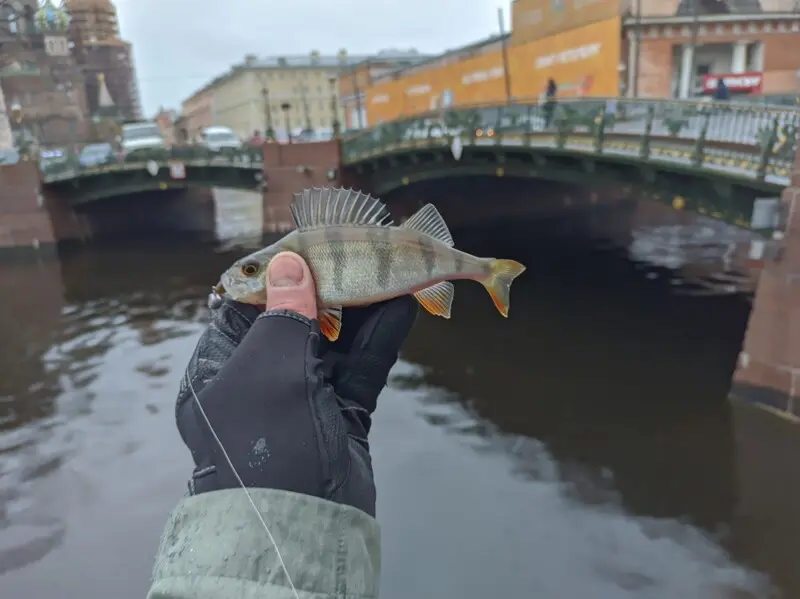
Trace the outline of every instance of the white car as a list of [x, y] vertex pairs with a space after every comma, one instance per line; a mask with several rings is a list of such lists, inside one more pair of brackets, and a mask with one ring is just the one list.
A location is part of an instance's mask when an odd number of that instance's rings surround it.
[[120, 137], [118, 139], [123, 154], [128, 154], [135, 151], [149, 149], [166, 149], [166, 145], [159, 128], [154, 122], [137, 122], [123, 125]]
[[203, 130], [200, 136], [200, 143], [211, 150], [216, 151], [227, 148], [240, 149], [242, 145], [241, 141], [230, 128], [217, 126], [213, 127], [209, 127]]

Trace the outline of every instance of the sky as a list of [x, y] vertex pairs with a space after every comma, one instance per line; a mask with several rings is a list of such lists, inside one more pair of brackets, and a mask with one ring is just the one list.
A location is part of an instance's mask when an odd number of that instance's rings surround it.
[[499, 32], [497, 11], [500, 6], [504, 11], [506, 32], [510, 21], [510, 0], [405, 0], [381, 3], [370, 0], [116, 0], [122, 36], [132, 43], [144, 113], [152, 117], [160, 107], [179, 109], [183, 100], [212, 79], [243, 60], [246, 53], [262, 56], [289, 54], [307, 54], [316, 49], [325, 54], [334, 54], [342, 47], [352, 54], [371, 54], [383, 49], [416, 49], [424, 53], [436, 53], [476, 41]]

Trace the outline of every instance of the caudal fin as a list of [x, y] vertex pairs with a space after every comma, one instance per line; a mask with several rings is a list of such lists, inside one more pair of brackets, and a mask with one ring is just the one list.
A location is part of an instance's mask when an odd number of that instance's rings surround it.
[[490, 265], [490, 274], [485, 280], [481, 281], [487, 290], [496, 308], [504, 317], [508, 316], [510, 300], [510, 287], [515, 278], [522, 274], [527, 268], [517, 261], [505, 259], [492, 259]]

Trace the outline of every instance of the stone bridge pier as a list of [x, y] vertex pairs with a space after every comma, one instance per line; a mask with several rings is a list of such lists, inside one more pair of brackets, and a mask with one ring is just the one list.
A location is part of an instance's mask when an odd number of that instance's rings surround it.
[[731, 394], [733, 399], [756, 404], [783, 417], [800, 422], [800, 152], [796, 156], [790, 185], [782, 192], [779, 229], [782, 238], [773, 253], [765, 263], [759, 279], [745, 337], [734, 376]]

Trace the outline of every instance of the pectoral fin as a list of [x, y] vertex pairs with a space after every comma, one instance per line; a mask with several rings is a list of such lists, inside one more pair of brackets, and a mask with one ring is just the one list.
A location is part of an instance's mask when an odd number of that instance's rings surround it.
[[414, 296], [423, 308], [432, 315], [440, 316], [444, 318], [449, 319], [451, 315], [451, 309], [454, 296], [454, 285], [448, 281], [443, 281], [415, 293]]
[[318, 317], [321, 333], [330, 341], [336, 341], [339, 336], [341, 328], [342, 311], [342, 307], [329, 307], [319, 313]]

